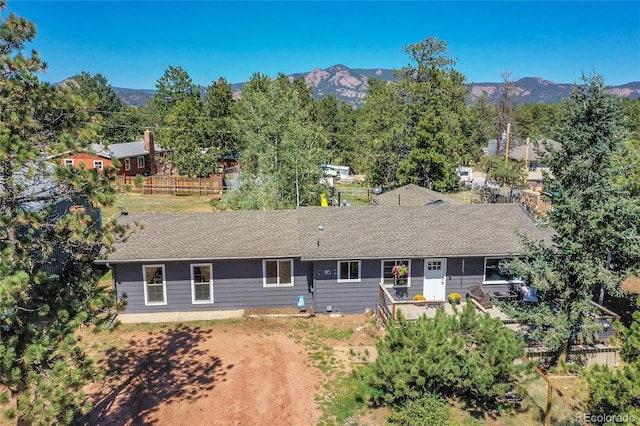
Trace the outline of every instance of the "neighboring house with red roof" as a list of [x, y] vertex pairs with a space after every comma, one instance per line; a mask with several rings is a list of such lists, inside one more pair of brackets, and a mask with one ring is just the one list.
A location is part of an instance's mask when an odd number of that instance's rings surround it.
[[91, 144], [91, 151], [76, 153], [71, 153], [61, 156], [60, 160], [62, 164], [74, 167], [79, 167], [83, 164], [86, 168], [101, 170], [108, 166], [113, 166], [113, 158], [119, 159], [120, 165], [117, 175], [135, 176], [138, 175], [148, 176], [155, 175], [158, 171], [157, 160], [163, 156], [163, 151], [154, 144], [153, 134], [150, 130], [146, 130], [143, 139], [136, 141], [109, 145], [105, 146], [98, 144]]
[[98, 144], [91, 144], [91, 150], [86, 152], [72, 153], [67, 154], [60, 157], [60, 164], [73, 167], [79, 167], [83, 166], [89, 169], [103, 170], [104, 168], [113, 166], [112, 157], [111, 153], [108, 148]]
[[120, 162], [120, 168], [117, 173], [119, 175], [134, 176], [138, 175], [151, 176], [158, 173], [157, 160], [163, 153], [161, 149], [154, 144], [153, 133], [147, 129], [144, 134], [144, 138], [138, 141], [108, 145], [108, 149], [112, 153], [112, 157], [117, 158]]

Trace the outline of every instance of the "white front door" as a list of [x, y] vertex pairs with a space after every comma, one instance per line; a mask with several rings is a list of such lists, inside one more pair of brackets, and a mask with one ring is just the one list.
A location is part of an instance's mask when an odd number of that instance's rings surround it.
[[427, 301], [445, 301], [446, 289], [446, 258], [430, 258], [424, 260], [424, 274], [423, 295]]

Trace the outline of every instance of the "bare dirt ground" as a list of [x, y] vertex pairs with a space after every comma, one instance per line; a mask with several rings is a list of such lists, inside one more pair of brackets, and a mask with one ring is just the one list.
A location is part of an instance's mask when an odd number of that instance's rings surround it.
[[[211, 325], [148, 326], [148, 330], [128, 331], [125, 326], [116, 331], [104, 365], [111, 373], [88, 388], [88, 397], [93, 401], [94, 409], [81, 423], [89, 425], [281, 425], [304, 426], [317, 424], [321, 414], [315, 401], [327, 376], [311, 361], [307, 340], [309, 327], [320, 327], [324, 330], [354, 330], [348, 342], [324, 338], [324, 345], [371, 344], [374, 339], [371, 332], [365, 333], [362, 326], [367, 320], [362, 316], [347, 316], [339, 318], [320, 316], [312, 319], [250, 319], [228, 323], [222, 322]], [[349, 360], [336, 358], [336, 364]], [[297, 328], [296, 321], [304, 321]]]

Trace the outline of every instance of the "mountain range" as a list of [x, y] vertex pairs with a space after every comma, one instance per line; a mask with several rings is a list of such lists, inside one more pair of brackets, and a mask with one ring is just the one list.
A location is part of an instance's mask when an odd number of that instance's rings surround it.
[[[358, 107], [362, 106], [367, 93], [369, 77], [381, 80], [396, 81], [393, 69], [370, 69], [352, 68], [342, 65], [335, 65], [325, 69], [316, 68], [308, 72], [297, 73], [289, 75], [290, 79], [304, 78], [307, 85], [313, 89], [313, 99], [320, 99], [330, 94], [334, 95], [337, 99]], [[511, 83], [514, 87], [512, 94], [513, 101], [517, 104], [550, 103], [555, 103], [570, 96], [574, 83], [558, 83], [538, 77], [525, 77]], [[136, 106], [145, 105], [147, 101], [153, 97], [155, 90], [143, 89], [136, 89], [113, 87], [114, 91], [127, 105]], [[503, 83], [469, 83], [469, 90], [470, 100], [473, 101], [485, 95], [490, 102], [497, 102]], [[611, 86], [609, 90], [613, 95], [633, 99], [640, 98], [640, 81], [617, 86]], [[232, 85], [233, 96], [238, 98], [245, 83], [237, 83]]]

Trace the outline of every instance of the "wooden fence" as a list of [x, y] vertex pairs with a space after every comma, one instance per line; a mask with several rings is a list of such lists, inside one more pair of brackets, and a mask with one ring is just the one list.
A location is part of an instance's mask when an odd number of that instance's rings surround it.
[[219, 197], [222, 193], [224, 188], [223, 183], [223, 177], [220, 175], [215, 175], [211, 178], [190, 178], [178, 176], [170, 176], [157, 175], [148, 177], [136, 176], [117, 176], [113, 186], [119, 191], [136, 192], [144, 194], [178, 194], [211, 195]]
[[343, 187], [339, 187], [341, 188], [336, 188], [332, 204], [335, 205], [342, 205], [343, 203], [347, 203], [353, 205], [369, 205], [372, 195], [370, 188], [356, 187], [347, 188]]

